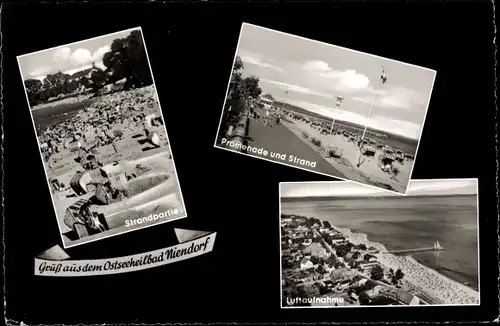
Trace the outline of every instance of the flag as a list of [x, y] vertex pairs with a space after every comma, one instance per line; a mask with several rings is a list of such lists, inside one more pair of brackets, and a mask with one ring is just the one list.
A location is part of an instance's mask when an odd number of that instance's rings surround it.
[[344, 98], [339, 96], [336, 96], [337, 100], [336, 104], [338, 108], [340, 106]]
[[381, 80], [382, 84], [386, 84], [385, 83], [387, 79], [385, 72], [384, 67], [382, 67]]

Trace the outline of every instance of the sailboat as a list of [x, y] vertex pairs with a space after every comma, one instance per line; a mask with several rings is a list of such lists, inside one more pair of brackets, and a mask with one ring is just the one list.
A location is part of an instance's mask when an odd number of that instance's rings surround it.
[[435, 240], [434, 244], [434, 248], [439, 251], [443, 251], [444, 249], [437, 240], [436, 242]]

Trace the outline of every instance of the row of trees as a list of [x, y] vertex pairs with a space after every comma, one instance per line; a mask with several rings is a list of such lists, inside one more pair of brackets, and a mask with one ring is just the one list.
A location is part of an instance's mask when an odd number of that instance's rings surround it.
[[389, 274], [390, 279], [392, 284], [398, 284], [400, 280], [402, 280], [405, 274], [404, 274], [400, 268], [395, 271], [391, 268]]
[[230, 82], [230, 88], [229, 99], [244, 98], [244, 99], [251, 98], [256, 99], [261, 95], [262, 91], [259, 85], [259, 78], [254, 76], [243, 78], [242, 72], [244, 69], [244, 65], [240, 57], [237, 56], [234, 64]]
[[[404, 274], [401, 269], [397, 269], [395, 272], [393, 269], [390, 269], [389, 274], [389, 282], [395, 285], [399, 283], [399, 281], [403, 279], [404, 275]], [[370, 273], [370, 277], [371, 279], [380, 281], [384, 280], [385, 274], [383, 269], [380, 265], [376, 265], [371, 271]]]
[[313, 225], [318, 224], [318, 225], [322, 225], [322, 223], [319, 219], [315, 218], [307, 218], [304, 223], [306, 227], [311, 228]]
[[333, 244], [333, 246], [335, 250], [336, 255], [339, 257], [344, 257], [349, 253], [350, 253], [352, 249], [354, 246], [352, 243], [348, 242], [347, 243], [339, 244]]
[[153, 81], [141, 33], [139, 30], [134, 30], [127, 37], [113, 40], [109, 52], [105, 53], [103, 57], [103, 63], [105, 69], [98, 68], [94, 62], [92, 68], [80, 71], [70, 75], [65, 73], [59, 72], [47, 75], [43, 81], [36, 79], [29, 79], [24, 81], [25, 86], [31, 106], [47, 101], [50, 97], [56, 97], [62, 94], [71, 94], [83, 88], [91, 88], [93, 92], [96, 92], [106, 85], [126, 78], [125, 87], [140, 87], [152, 84]]
[[67, 74], [60, 72], [47, 75], [43, 81], [43, 82], [38, 79], [28, 79], [24, 81], [25, 86], [30, 102], [43, 102], [52, 97], [58, 96], [60, 94], [68, 94], [76, 91], [81, 87], [81, 83], [74, 79], [72, 75]]
[[229, 90], [226, 100], [224, 111], [223, 123], [219, 131], [218, 139], [225, 137], [229, 128], [229, 127], [237, 123], [239, 115], [244, 109], [248, 107], [250, 100], [255, 99], [263, 92], [259, 85], [259, 78], [254, 76], [247, 77], [243, 77], [244, 64], [239, 56], [237, 56], [234, 63], [230, 81]]

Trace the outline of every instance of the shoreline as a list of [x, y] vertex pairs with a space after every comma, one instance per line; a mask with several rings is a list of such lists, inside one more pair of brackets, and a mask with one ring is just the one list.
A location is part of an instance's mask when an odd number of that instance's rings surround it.
[[435, 270], [420, 263], [412, 257], [408, 256], [397, 256], [390, 254], [381, 253], [389, 250], [381, 243], [370, 241], [366, 233], [358, 233], [354, 232], [348, 228], [343, 228], [332, 225], [332, 228], [342, 234], [347, 240], [355, 245], [363, 244], [368, 247], [375, 247], [380, 253], [374, 254], [383, 266], [396, 270], [400, 268], [405, 275], [404, 280], [409, 287], [431, 298], [438, 304], [468, 304], [470, 305], [479, 304], [479, 292], [472, 288], [450, 278], [442, 274]]
[[[474, 290], [474, 291], [478, 291], [478, 280], [474, 281], [466, 277], [462, 278], [459, 277], [456, 279], [452, 276], [439, 272], [440, 271], [432, 266], [436, 265], [428, 265], [424, 262], [422, 262], [418, 259], [409, 256], [419, 264], [425, 267], [435, 271], [441, 275], [453, 281], [468, 287]], [[373, 243], [378, 243], [382, 245], [387, 251], [398, 250], [402, 248], [394, 247], [393, 248], [392, 244], [384, 244], [379, 241], [378, 242], [373, 240], [367, 240]], [[356, 230], [356, 228], [350, 228], [346, 227], [351, 233], [360, 234], [365, 234], [367, 238], [372, 236], [361, 231]]]
[[69, 105], [83, 102], [92, 98], [94, 94], [77, 94], [79, 95], [54, 100], [50, 102], [42, 103], [38, 105], [31, 107], [31, 111], [36, 111], [54, 107], [60, 105], [65, 104]]

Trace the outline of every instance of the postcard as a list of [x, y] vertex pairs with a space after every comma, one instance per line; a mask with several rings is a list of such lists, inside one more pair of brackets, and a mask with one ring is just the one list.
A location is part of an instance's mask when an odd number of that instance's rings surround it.
[[250, 24], [244, 23], [241, 30], [214, 146], [223, 149], [336, 178], [356, 182], [405, 194], [413, 169], [434, 82], [436, 71], [402, 62], [328, 44]]
[[19, 56], [18, 61], [39, 149], [63, 244], [66, 248], [186, 217], [186, 212], [165, 125], [165, 117], [162, 113], [141, 28], [135, 28]]
[[480, 304], [478, 210], [478, 179], [413, 179], [410, 183], [407, 195], [401, 196], [392, 192], [345, 181], [317, 182], [294, 182], [280, 183], [281, 308], [316, 307], [363, 307], [384, 306], [388, 307], [433, 305], [448, 306], [472, 306]]

